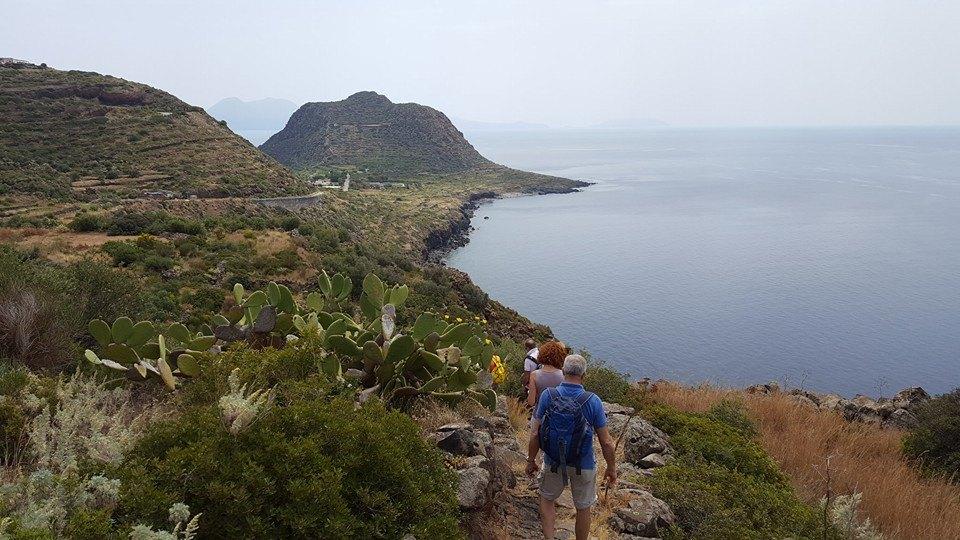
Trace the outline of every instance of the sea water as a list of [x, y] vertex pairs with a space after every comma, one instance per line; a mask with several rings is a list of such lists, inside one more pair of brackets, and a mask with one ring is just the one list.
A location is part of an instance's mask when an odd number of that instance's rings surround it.
[[485, 156], [512, 167], [596, 182], [581, 193], [505, 199], [482, 206], [475, 215], [469, 244], [450, 255], [448, 264], [465, 271], [491, 296], [552, 330], [571, 347], [585, 349], [634, 376], [735, 385], [772, 381], [824, 391], [888, 395], [907, 385], [921, 385], [933, 393], [960, 386], [960, 128], [755, 129], [683, 129], [625, 130], [551, 130], [467, 133], [468, 137]]

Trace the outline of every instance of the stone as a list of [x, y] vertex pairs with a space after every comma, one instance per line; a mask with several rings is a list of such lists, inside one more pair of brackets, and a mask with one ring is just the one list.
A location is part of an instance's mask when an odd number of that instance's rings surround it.
[[803, 407], [814, 409], [818, 409], [818, 404], [810, 398], [805, 395], [795, 394], [790, 396], [793, 401], [797, 404]]
[[639, 460], [636, 464], [637, 465], [645, 469], [661, 467], [665, 466], [667, 463], [667, 459], [663, 455], [656, 453], [652, 453]]
[[610, 528], [617, 532], [635, 535], [643, 537], [657, 537], [659, 528], [665, 528], [677, 521], [675, 515], [665, 502], [655, 497], [647, 490], [629, 489], [620, 491], [632, 494], [631, 498], [626, 506], [615, 509], [609, 521]]
[[470, 468], [462, 469], [458, 471], [458, 491], [457, 496], [460, 507], [467, 509], [476, 509], [484, 506], [487, 498], [487, 488], [490, 482], [490, 474], [487, 470], [480, 467], [472, 467]]
[[839, 405], [841, 401], [844, 401], [842, 397], [836, 394], [830, 394], [820, 395], [819, 406], [820, 410], [837, 410]]
[[642, 418], [634, 417], [630, 422], [624, 437], [624, 456], [626, 461], [636, 464], [645, 457], [653, 453], [664, 454], [672, 454], [673, 450], [669, 443], [669, 436]]
[[625, 415], [631, 415], [635, 412], [634, 408], [618, 404], [612, 403], [602, 402], [604, 412], [608, 415], [620, 414]]
[[910, 387], [897, 392], [892, 400], [896, 408], [905, 409], [909, 411], [919, 405], [931, 399], [930, 395], [922, 387]]
[[[490, 435], [485, 433], [478, 433], [470, 429], [468, 425], [464, 424], [456, 424], [441, 427], [436, 431], [439, 436], [437, 442], [437, 446], [441, 449], [451, 454], [467, 456], [486, 455], [487, 451], [487, 447], [490, 443]], [[486, 441], [481, 437], [486, 435]]]
[[918, 423], [917, 417], [907, 409], [900, 408], [893, 411], [887, 419], [885, 425], [901, 429], [910, 429], [916, 427]]

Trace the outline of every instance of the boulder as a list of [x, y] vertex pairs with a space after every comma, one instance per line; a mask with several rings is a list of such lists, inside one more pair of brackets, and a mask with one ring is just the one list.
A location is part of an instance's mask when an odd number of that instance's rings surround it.
[[625, 419], [618, 429], [611, 425], [611, 431], [618, 433], [626, 427], [627, 431], [624, 437], [624, 456], [626, 461], [636, 464], [646, 457], [651, 454], [672, 454], [673, 450], [669, 443], [669, 436], [645, 420], [639, 417], [633, 417], [628, 426]]
[[653, 496], [650, 492], [639, 489], [621, 490], [632, 495], [627, 505], [614, 510], [613, 514], [609, 520], [609, 525], [615, 532], [636, 535], [643, 537], [658, 537], [658, 529], [667, 527], [676, 521], [675, 515], [665, 502]]
[[774, 381], [766, 384], [757, 384], [746, 388], [745, 391], [750, 394], [762, 394], [764, 395], [778, 393], [780, 392], [780, 387], [778, 383]]
[[487, 448], [492, 442], [488, 433], [473, 430], [469, 424], [448, 424], [436, 430], [437, 446], [448, 453], [465, 456], [487, 455]]
[[910, 387], [900, 391], [893, 397], [892, 401], [896, 409], [905, 409], [910, 411], [919, 405], [931, 399], [930, 395], [926, 391], [920, 387]]
[[893, 411], [887, 419], [884, 425], [901, 429], [910, 429], [916, 427], [918, 423], [917, 417], [907, 409], [900, 408]]
[[458, 491], [457, 496], [460, 507], [466, 509], [476, 509], [484, 506], [487, 499], [487, 488], [490, 482], [490, 473], [486, 469], [479, 467], [470, 467], [458, 471]]
[[809, 408], [814, 409], [818, 409], [818, 404], [813, 400], [806, 395], [798, 394], [794, 394], [789, 397], [794, 401], [800, 406]]

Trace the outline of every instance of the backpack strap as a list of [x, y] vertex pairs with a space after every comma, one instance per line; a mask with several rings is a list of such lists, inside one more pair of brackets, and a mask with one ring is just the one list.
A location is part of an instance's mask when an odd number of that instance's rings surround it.
[[581, 413], [581, 416], [585, 425], [575, 433], [576, 440], [572, 441], [573, 457], [576, 463], [576, 472], [579, 476], [582, 472], [581, 465], [581, 451], [583, 443], [583, 437], [586, 432], [586, 425], [590, 423], [583, 412], [583, 408], [586, 404], [594, 395], [592, 392], [584, 391], [574, 399]]

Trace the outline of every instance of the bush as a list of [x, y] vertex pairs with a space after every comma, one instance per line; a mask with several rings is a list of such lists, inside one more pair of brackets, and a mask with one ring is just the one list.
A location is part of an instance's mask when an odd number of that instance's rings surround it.
[[906, 457], [915, 463], [927, 474], [942, 474], [950, 477], [955, 482], [960, 476], [960, 387], [949, 393], [938, 396], [921, 405], [915, 412], [918, 419], [918, 425], [903, 439], [903, 452]]
[[604, 401], [618, 403], [622, 403], [631, 387], [627, 374], [618, 371], [610, 367], [603, 360], [591, 360], [588, 364], [587, 372], [584, 378], [584, 388], [595, 393]]
[[103, 230], [106, 226], [106, 222], [103, 217], [98, 215], [84, 212], [81, 212], [76, 215], [69, 225], [70, 229], [77, 232], [90, 232]]
[[805, 504], [797, 497], [788, 480], [753, 438], [754, 428], [738, 403], [730, 401], [719, 404], [706, 414], [683, 413], [663, 405], [647, 405], [642, 412], [643, 416], [670, 436], [678, 458], [652, 476], [641, 481], [651, 486], [655, 495], [668, 503], [677, 516], [677, 525], [663, 534], [664, 538], [712, 539], [717, 538], [757, 539], [776, 538], [839, 538], [837, 531], [828, 525], [825, 532], [821, 516], [814, 507]]
[[676, 515], [678, 525], [662, 536], [666, 539], [719, 539], [818, 538], [839, 538], [831, 531], [824, 537], [821, 521], [814, 508], [801, 503], [789, 485], [784, 482], [769, 483], [753, 476], [701, 459], [685, 456], [657, 470], [656, 474], [647, 481], [656, 496], [667, 502]]
[[175, 263], [171, 258], [157, 255], [148, 255], [143, 260], [144, 267], [150, 270], [161, 272], [162, 271], [168, 270], [174, 267]]
[[129, 266], [138, 263], [145, 255], [144, 250], [133, 243], [126, 242], [108, 241], [102, 247], [103, 251], [112, 258], [114, 266]]
[[189, 408], [180, 419], [154, 424], [131, 452], [132, 457], [117, 470], [122, 479], [120, 504], [113, 516], [123, 523], [164, 523], [169, 505], [180, 501], [203, 512], [198, 538], [245, 537], [270, 538], [310, 537], [315, 538], [398, 538], [409, 532], [424, 539], [457, 536], [455, 476], [445, 468], [440, 453], [421, 437], [418, 426], [408, 417], [373, 404], [355, 410], [352, 401], [304, 400], [274, 408], [234, 437], [224, 428], [216, 405]]

